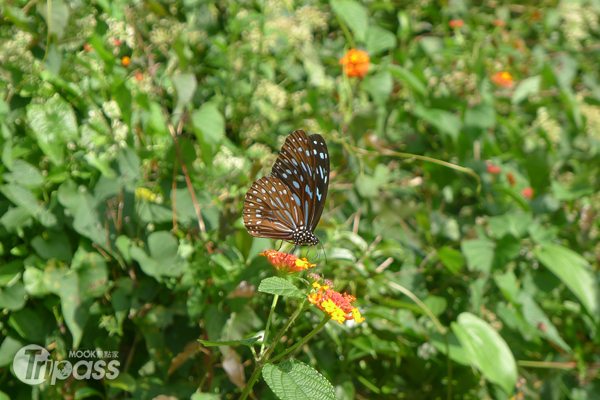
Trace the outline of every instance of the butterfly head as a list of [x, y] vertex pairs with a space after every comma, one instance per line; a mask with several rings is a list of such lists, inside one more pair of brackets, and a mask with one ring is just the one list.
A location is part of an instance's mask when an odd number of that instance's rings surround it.
[[292, 237], [293, 242], [297, 245], [315, 245], [319, 243], [319, 239], [311, 232], [307, 230], [305, 226], [300, 226], [294, 230]]

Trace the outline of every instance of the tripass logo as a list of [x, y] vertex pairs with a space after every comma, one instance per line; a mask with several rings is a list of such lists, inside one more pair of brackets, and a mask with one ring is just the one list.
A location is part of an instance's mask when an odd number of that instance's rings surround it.
[[[13, 369], [18, 379], [27, 384], [32, 385], [38, 385], [50, 378], [50, 384], [54, 385], [57, 379], [63, 380], [72, 375], [76, 380], [89, 379], [99, 380], [104, 378], [111, 379], [115, 379], [119, 374], [118, 368], [120, 364], [118, 360], [112, 360], [108, 362], [101, 360], [81, 360], [72, 365], [70, 361], [65, 360], [61, 361], [52, 360], [48, 351], [41, 346], [32, 344], [24, 347], [18, 351], [13, 360]], [[74, 358], [92, 358], [96, 357], [117, 358], [118, 356], [117, 352], [80, 350], [69, 352], [69, 357]]]

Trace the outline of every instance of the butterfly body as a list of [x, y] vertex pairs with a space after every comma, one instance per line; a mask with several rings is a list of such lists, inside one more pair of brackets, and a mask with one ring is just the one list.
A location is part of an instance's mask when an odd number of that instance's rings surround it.
[[286, 240], [298, 245], [314, 245], [320, 242], [313, 233], [319, 221], [324, 208], [328, 190], [330, 165], [327, 147], [321, 135], [315, 134], [308, 136], [303, 130], [298, 130], [287, 137], [281, 153], [275, 163], [270, 176], [261, 178], [254, 182], [246, 195], [243, 213], [244, 223], [250, 234], [257, 237]]

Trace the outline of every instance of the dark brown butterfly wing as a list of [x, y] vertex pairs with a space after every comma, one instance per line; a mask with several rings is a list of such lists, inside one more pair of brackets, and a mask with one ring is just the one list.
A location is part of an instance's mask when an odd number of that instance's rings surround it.
[[254, 182], [246, 194], [243, 212], [244, 223], [248, 231], [252, 236], [275, 239], [292, 240], [294, 232], [304, 220], [302, 211], [294, 199], [292, 193], [286, 184], [276, 177], [264, 177]]
[[302, 211], [304, 217], [303, 226], [312, 233], [320, 219], [324, 207], [328, 189], [329, 172], [330, 168], [328, 151], [325, 142], [321, 136], [317, 134], [309, 136], [302, 130], [297, 130], [288, 136], [280, 154], [274, 165], [271, 176], [278, 178], [286, 184], [292, 192], [293, 198]]

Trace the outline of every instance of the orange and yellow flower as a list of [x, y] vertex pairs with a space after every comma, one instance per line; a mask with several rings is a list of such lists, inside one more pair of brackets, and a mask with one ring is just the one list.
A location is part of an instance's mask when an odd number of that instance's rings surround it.
[[513, 78], [509, 72], [505, 71], [501, 71], [494, 74], [490, 77], [491, 81], [497, 85], [507, 88], [511, 88], [512, 87], [514, 83]]
[[126, 67], [130, 64], [130, 57], [126, 56], [125, 55], [122, 59], [122, 64], [125, 68]]
[[333, 320], [338, 322], [341, 324], [348, 320], [355, 320], [358, 324], [365, 320], [358, 309], [351, 304], [357, 299], [353, 296], [345, 293], [340, 293], [334, 290], [328, 285], [322, 285], [318, 282], [314, 282], [313, 286], [316, 291], [308, 295], [308, 300], [324, 312], [330, 315]]
[[259, 255], [266, 256], [270, 263], [278, 270], [289, 274], [303, 271], [315, 266], [317, 264], [312, 264], [308, 262], [306, 258], [299, 258], [292, 254], [285, 253], [274, 250], [267, 250]]
[[358, 77], [363, 78], [369, 70], [370, 59], [367, 53], [361, 50], [351, 49], [340, 59], [339, 64], [343, 67], [344, 71], [348, 77]]

